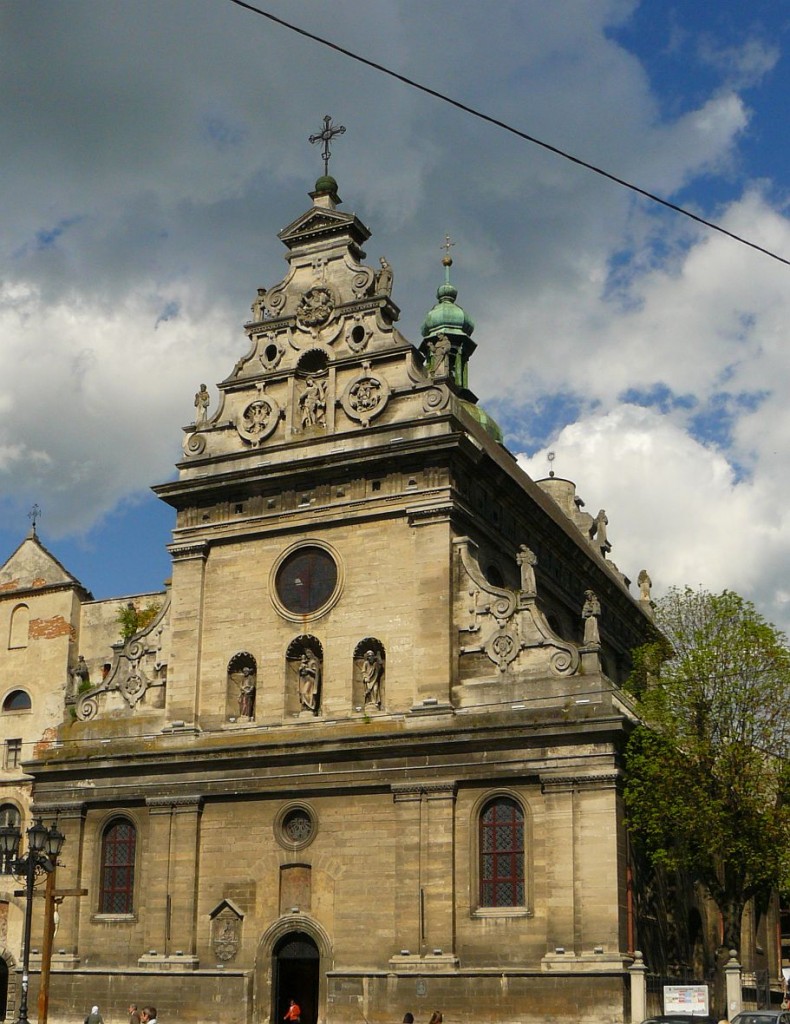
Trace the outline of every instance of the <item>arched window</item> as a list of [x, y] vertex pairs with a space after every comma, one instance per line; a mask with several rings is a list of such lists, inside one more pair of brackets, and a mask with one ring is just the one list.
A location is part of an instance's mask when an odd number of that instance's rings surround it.
[[99, 913], [110, 914], [129, 914], [133, 912], [134, 874], [136, 843], [136, 829], [128, 819], [115, 819], [108, 824], [103, 833], [101, 852], [101, 868]]
[[[0, 826], [11, 826], [20, 829], [20, 812], [13, 804], [2, 804], [0, 807]], [[0, 853], [0, 874], [6, 874], [11, 873], [12, 864], [10, 859]]]
[[24, 648], [28, 646], [29, 616], [29, 609], [27, 605], [18, 605], [13, 611], [11, 615], [8, 645], [9, 649]]
[[496, 797], [483, 807], [479, 820], [479, 851], [480, 907], [524, 907], [526, 902], [525, 883], [525, 831], [523, 810], [514, 799], [507, 797]]
[[32, 704], [29, 694], [22, 690], [13, 690], [5, 698], [2, 705], [2, 711], [7, 712], [27, 710], [31, 710]]

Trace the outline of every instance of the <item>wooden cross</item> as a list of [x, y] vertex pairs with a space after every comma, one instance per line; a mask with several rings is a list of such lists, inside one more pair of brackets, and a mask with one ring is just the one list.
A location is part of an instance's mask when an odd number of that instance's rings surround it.
[[[82, 897], [88, 894], [88, 889], [55, 889], [56, 868], [47, 875], [44, 892], [34, 891], [32, 895], [42, 897], [45, 901], [44, 916], [44, 929], [38, 1001], [38, 1024], [47, 1024], [49, 997], [49, 979], [50, 975], [53, 943], [56, 905], [68, 896]], [[14, 891], [14, 896], [26, 896], [26, 890]]]
[[345, 126], [341, 126], [331, 125], [331, 115], [324, 115], [324, 127], [322, 131], [309, 137], [309, 141], [312, 145], [318, 142], [323, 142], [322, 157], [324, 161], [324, 175], [328, 176], [328, 165], [331, 154], [330, 149], [330, 142], [336, 136], [345, 133], [346, 129]]

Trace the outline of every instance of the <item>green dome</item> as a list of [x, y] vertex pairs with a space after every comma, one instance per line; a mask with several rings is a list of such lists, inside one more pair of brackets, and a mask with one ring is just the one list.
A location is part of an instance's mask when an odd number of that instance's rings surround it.
[[491, 438], [498, 443], [503, 444], [503, 434], [501, 429], [494, 419], [487, 413], [483, 407], [468, 401], [462, 401], [461, 404], [466, 411], [475, 419]]
[[325, 175], [316, 180], [314, 192], [319, 193], [326, 193], [333, 194], [337, 192], [338, 186], [338, 182], [331, 176]]
[[443, 333], [450, 334], [471, 336], [474, 330], [474, 321], [455, 301], [458, 293], [456, 288], [449, 281], [449, 268], [452, 263], [452, 259], [446, 258], [443, 262], [446, 269], [446, 280], [437, 290], [437, 302], [427, 315], [421, 329], [422, 336], [426, 338]]

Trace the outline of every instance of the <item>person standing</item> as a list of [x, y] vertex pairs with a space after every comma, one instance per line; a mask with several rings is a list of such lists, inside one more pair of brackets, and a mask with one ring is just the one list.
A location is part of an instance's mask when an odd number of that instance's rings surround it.
[[299, 1006], [294, 999], [291, 998], [288, 1009], [283, 1019], [291, 1024], [300, 1024], [301, 1016], [301, 1011]]
[[129, 1017], [129, 1024], [140, 1024], [141, 1017], [136, 1004], [130, 1004], [128, 1009]]
[[103, 1018], [99, 1011], [98, 1005], [95, 1005], [91, 1008], [91, 1012], [85, 1017], [85, 1024], [104, 1024]]
[[155, 1007], [151, 1006], [146, 1006], [141, 1011], [140, 1018], [141, 1024], [157, 1024], [157, 1011]]

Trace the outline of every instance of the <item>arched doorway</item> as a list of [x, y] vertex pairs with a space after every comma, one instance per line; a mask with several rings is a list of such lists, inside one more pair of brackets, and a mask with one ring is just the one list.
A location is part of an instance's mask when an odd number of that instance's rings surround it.
[[306, 932], [294, 931], [283, 936], [276, 944], [273, 950], [273, 1024], [281, 1024], [288, 1008], [291, 999], [295, 999], [301, 1009], [301, 1024], [316, 1024], [318, 1015], [319, 977], [319, 950], [314, 940]]
[[4, 956], [0, 956], [0, 1020], [5, 1020], [8, 1007], [9, 983], [9, 968]]

